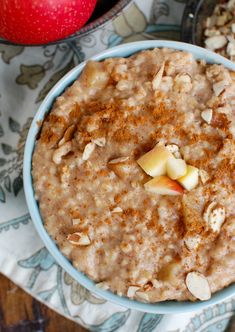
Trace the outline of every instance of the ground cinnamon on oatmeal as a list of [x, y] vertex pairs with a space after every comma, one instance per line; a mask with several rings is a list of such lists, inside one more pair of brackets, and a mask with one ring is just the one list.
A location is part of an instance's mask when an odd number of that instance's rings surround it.
[[[46, 229], [75, 267], [97, 283], [104, 283], [112, 291], [141, 301], [154, 302], [172, 299], [180, 301], [185, 300], [208, 299], [210, 295], [235, 281], [235, 226], [235, 102], [235, 75], [222, 66], [206, 64], [202, 61], [196, 61], [191, 54], [170, 49], [156, 49], [138, 53], [126, 59], [120, 58], [108, 59], [101, 62], [89, 62], [80, 78], [59, 97], [44, 121], [34, 152], [32, 172], [35, 192]], [[153, 193], [146, 190], [145, 184], [153, 178], [138, 165], [137, 160], [157, 145], [169, 148], [188, 165], [198, 170], [198, 181], [192, 190], [181, 188], [180, 194], [173, 196]], [[207, 287], [207, 296], [196, 295], [194, 281]], [[218, 92], [218, 82], [223, 79], [223, 89]], [[154, 81], [160, 70], [162, 76]]]

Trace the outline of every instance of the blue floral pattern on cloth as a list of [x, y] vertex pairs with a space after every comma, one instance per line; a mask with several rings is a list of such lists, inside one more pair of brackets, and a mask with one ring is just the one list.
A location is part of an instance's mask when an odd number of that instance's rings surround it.
[[60, 313], [82, 325], [91, 331], [98, 332], [126, 331], [137, 332], [150, 332], [154, 331], [163, 332], [224, 332], [235, 309], [235, 299], [216, 305], [198, 313], [181, 315], [162, 315], [136, 312], [108, 302], [99, 298], [80, 285], [61, 269], [43, 245], [34, 228], [26, 206], [23, 192], [22, 165], [25, 140], [30, 124], [39, 104], [57, 81], [68, 71], [83, 60], [109, 47], [128, 42], [147, 39], [179, 39], [180, 24], [184, 6], [186, 0], [136, 0], [113, 21], [93, 33], [78, 40], [64, 44], [33, 48], [18, 47], [0, 45], [0, 196], [0, 271], [34, 296]]

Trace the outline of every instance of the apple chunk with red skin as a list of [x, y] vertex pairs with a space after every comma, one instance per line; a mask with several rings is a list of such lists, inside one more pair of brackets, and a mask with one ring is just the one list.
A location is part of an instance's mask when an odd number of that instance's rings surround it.
[[166, 173], [166, 169], [167, 161], [169, 158], [173, 158], [172, 154], [165, 146], [161, 145], [156, 145], [153, 149], [148, 152], [138, 159], [137, 162], [142, 169], [149, 175], [153, 177], [163, 175], [167, 174]]
[[184, 189], [182, 188], [180, 184], [166, 176], [162, 175], [163, 176], [158, 176], [152, 179], [146, 183], [145, 184], [144, 186], [146, 190], [150, 192], [155, 194], [166, 195], [174, 195], [174, 196], [183, 194], [184, 193]]

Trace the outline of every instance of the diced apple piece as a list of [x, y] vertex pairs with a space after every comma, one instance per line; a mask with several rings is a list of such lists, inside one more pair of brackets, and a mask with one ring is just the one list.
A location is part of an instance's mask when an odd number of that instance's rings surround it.
[[155, 194], [166, 195], [178, 195], [183, 194], [184, 190], [177, 182], [170, 179], [169, 177], [165, 176], [159, 176], [147, 182], [144, 186], [146, 190], [150, 192]]
[[153, 177], [163, 175], [167, 174], [166, 173], [166, 164], [168, 159], [173, 157], [172, 153], [164, 146], [162, 145], [158, 145], [137, 160], [137, 162], [142, 169], [149, 175]]
[[178, 179], [177, 180], [185, 189], [190, 191], [191, 190], [195, 188], [198, 184], [199, 180], [199, 172], [198, 168], [188, 165], [186, 174]]
[[186, 163], [183, 159], [169, 158], [167, 162], [167, 166], [166, 167], [167, 171], [167, 175], [172, 179], [175, 180], [185, 175], [187, 171], [187, 167]]

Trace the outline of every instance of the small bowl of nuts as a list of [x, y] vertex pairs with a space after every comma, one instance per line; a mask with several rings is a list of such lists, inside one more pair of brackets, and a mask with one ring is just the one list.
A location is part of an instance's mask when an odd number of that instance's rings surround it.
[[195, 0], [189, 0], [185, 8], [182, 23], [181, 37], [182, 41], [205, 47], [206, 48], [219, 54], [235, 62], [235, 0], [226, 0], [228, 1], [220, 0], [203, 0], [199, 1]]

